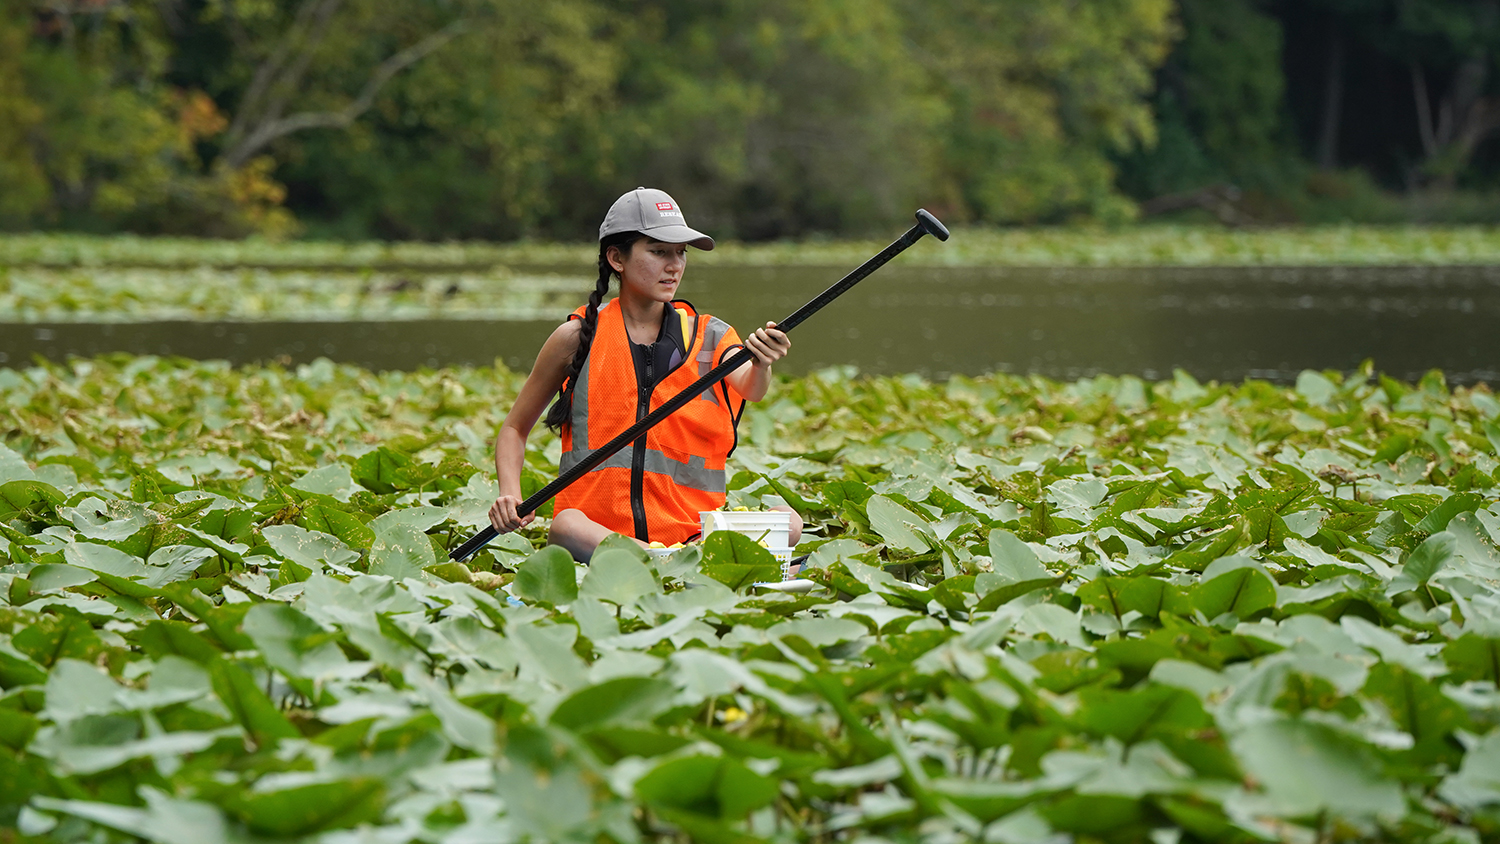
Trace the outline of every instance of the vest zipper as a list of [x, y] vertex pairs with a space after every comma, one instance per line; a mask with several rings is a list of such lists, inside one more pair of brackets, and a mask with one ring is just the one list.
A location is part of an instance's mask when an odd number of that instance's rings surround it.
[[[647, 439], [647, 434], [643, 433], [633, 444], [630, 490], [632, 511], [636, 537], [643, 542], [650, 542], [644, 498], [644, 473]], [[654, 349], [652, 354], [647, 357], [645, 369], [646, 383], [638, 385], [638, 400], [636, 418], [637, 423], [648, 414], [650, 396], [654, 389]]]

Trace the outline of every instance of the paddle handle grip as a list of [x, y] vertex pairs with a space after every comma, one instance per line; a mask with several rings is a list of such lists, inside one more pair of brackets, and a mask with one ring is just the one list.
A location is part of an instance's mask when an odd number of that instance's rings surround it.
[[[754, 357], [752, 351], [742, 348], [643, 418], [572, 466], [520, 504], [517, 509], [519, 517], [530, 514], [586, 473], [636, 439], [649, 429]], [[923, 209], [915, 213], [918, 223], [884, 249], [776, 325], [779, 330], [787, 333], [926, 235], [930, 234], [945, 242], [950, 234], [942, 223]], [[492, 525], [485, 527], [449, 554], [453, 561], [464, 561], [500, 534]]]

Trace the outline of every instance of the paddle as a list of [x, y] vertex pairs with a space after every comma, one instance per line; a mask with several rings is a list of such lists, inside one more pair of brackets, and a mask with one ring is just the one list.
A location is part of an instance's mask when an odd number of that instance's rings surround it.
[[[592, 469], [694, 398], [754, 357], [752, 352], [742, 348], [689, 386], [583, 459], [519, 505], [516, 512], [522, 516], [531, 513]], [[915, 215], [918, 222], [898, 239], [788, 317], [775, 324], [781, 331], [788, 332], [926, 235], [931, 234], [945, 242], [950, 236], [942, 223], [925, 210], [918, 210]], [[487, 526], [448, 555], [453, 561], [463, 561], [499, 535], [493, 526]]]

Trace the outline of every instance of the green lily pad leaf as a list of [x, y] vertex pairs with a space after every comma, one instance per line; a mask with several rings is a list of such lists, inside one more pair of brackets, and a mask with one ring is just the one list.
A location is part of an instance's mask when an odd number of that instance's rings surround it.
[[267, 747], [282, 739], [299, 738], [300, 733], [281, 711], [265, 694], [246, 670], [225, 660], [217, 659], [208, 665], [215, 695], [230, 712], [257, 747]]
[[1384, 769], [1372, 748], [1345, 733], [1316, 722], [1286, 719], [1258, 723], [1231, 736], [1230, 743], [1246, 772], [1258, 782], [1263, 792], [1253, 804], [1259, 810], [1280, 817], [1308, 817], [1323, 811], [1342, 817], [1365, 817], [1404, 813], [1405, 802], [1400, 783], [1385, 776]]
[[931, 589], [932, 598], [950, 612], [967, 612], [966, 598], [976, 595], [976, 577], [972, 575], [959, 575], [944, 579]]
[[613, 763], [630, 755], [647, 759], [674, 752], [691, 743], [691, 739], [671, 734], [658, 728], [645, 728], [604, 726], [590, 729], [587, 736], [589, 744], [598, 751], [607, 763]]
[[192, 534], [180, 525], [154, 517], [124, 540], [110, 541], [110, 545], [132, 556], [142, 559], [147, 559], [159, 549], [174, 545], [191, 544]]
[[563, 701], [553, 712], [550, 718], [551, 723], [577, 732], [605, 725], [637, 725], [648, 724], [657, 716], [672, 706], [676, 689], [673, 684], [655, 678], [643, 677], [620, 677], [578, 690]]
[[372, 492], [383, 495], [395, 492], [400, 487], [404, 487], [404, 480], [400, 470], [411, 463], [411, 457], [381, 446], [357, 458], [351, 470], [351, 476], [353, 480]]
[[780, 791], [775, 780], [755, 773], [738, 760], [716, 756], [690, 756], [667, 761], [654, 768], [635, 783], [635, 793], [640, 800], [654, 808], [675, 810], [682, 813], [711, 819], [728, 820], [743, 818], [756, 809], [771, 803]]
[[1194, 606], [1210, 619], [1229, 613], [1244, 621], [1257, 613], [1275, 606], [1277, 598], [1275, 581], [1262, 569], [1251, 565], [1215, 570], [1216, 563], [1204, 571], [1204, 580], [1192, 590], [1191, 599]]
[[[352, 549], [369, 549], [375, 542], [375, 532], [353, 514], [321, 504], [314, 504], [305, 507], [297, 517], [297, 525], [315, 533], [327, 534], [337, 539]], [[326, 558], [332, 564], [342, 564], [337, 560]]]
[[383, 780], [375, 777], [359, 777], [331, 782], [314, 782], [273, 790], [257, 789], [236, 794], [226, 808], [256, 833], [281, 837], [300, 836], [327, 830], [347, 828], [379, 819], [383, 810], [385, 791]]
[[343, 666], [348, 662], [337, 642], [341, 634], [324, 630], [318, 623], [290, 606], [277, 603], [256, 604], [246, 613], [243, 623], [244, 632], [255, 642], [267, 664], [290, 676], [314, 679]]
[[1090, 793], [1064, 796], [1039, 808], [1038, 813], [1053, 829], [1082, 836], [1098, 837], [1121, 830], [1141, 829], [1145, 818], [1141, 801], [1133, 798], [1109, 794], [1094, 794]]
[[1041, 562], [1032, 548], [1013, 533], [1003, 529], [996, 529], [990, 533], [989, 542], [993, 573], [1006, 581], [1018, 583], [1054, 578], [1054, 576]]
[[800, 617], [786, 620], [768, 628], [769, 635], [780, 637], [793, 636], [799, 637], [814, 647], [820, 648], [858, 639], [869, 634], [870, 630], [863, 624], [850, 618], [804, 618]]
[[1436, 534], [1446, 530], [1453, 518], [1462, 513], [1469, 512], [1484, 508], [1488, 504], [1481, 494], [1470, 492], [1461, 492], [1448, 497], [1418, 522], [1414, 529], [1426, 534]]
[[121, 689], [108, 675], [93, 665], [76, 659], [64, 658], [56, 661], [46, 681], [46, 716], [56, 723], [65, 723], [88, 715], [114, 712], [120, 709], [114, 698]]
[[928, 532], [925, 520], [885, 496], [873, 494], [865, 504], [872, 528], [882, 537], [889, 546], [913, 553], [924, 553], [932, 549], [924, 534]]
[[372, 520], [368, 525], [377, 535], [393, 526], [400, 525], [424, 532], [444, 522], [448, 516], [446, 508], [430, 506], [418, 506], [388, 511]]
[[199, 546], [183, 545], [174, 545], [160, 548], [153, 552], [147, 561], [148, 571], [143, 584], [152, 589], [157, 589], [167, 584], [191, 578], [204, 562], [217, 556], [213, 550]]
[[433, 713], [438, 719], [445, 737], [455, 745], [483, 756], [492, 755], [496, 750], [495, 723], [489, 717], [457, 700], [449, 691], [418, 668], [408, 665], [403, 676], [408, 684], [423, 693]]
[[556, 606], [569, 604], [577, 599], [579, 591], [574, 560], [569, 552], [558, 546], [549, 545], [527, 558], [517, 570], [516, 576], [511, 588], [515, 595], [524, 600], [542, 602]]
[[21, 751], [28, 745], [40, 726], [39, 720], [31, 714], [14, 709], [0, 708], [0, 746], [13, 751]]
[[[8, 520], [18, 515], [40, 508], [54, 509], [65, 502], [66, 496], [50, 485], [39, 481], [27, 479], [15, 479], [0, 484], [0, 520]], [[0, 477], [5, 471], [0, 467]]]
[[[4, 445], [0, 443], [0, 485], [7, 485], [12, 482], [21, 481], [35, 481], [35, 474], [24, 458]], [[0, 491], [5, 487], [0, 486]]]
[[993, 573], [983, 573], [976, 578], [976, 589], [982, 596], [974, 609], [978, 612], [989, 612], [1024, 595], [1039, 589], [1060, 585], [1066, 578], [1061, 576], [1017, 581], [1011, 581]]
[[1449, 643], [1443, 648], [1443, 658], [1459, 680], [1479, 680], [1500, 684], [1500, 639], [1486, 637], [1473, 633], [1468, 633]]
[[[223, 737], [223, 732], [175, 731], [140, 739], [121, 741], [107, 739], [97, 744], [77, 744], [58, 741], [50, 749], [54, 757], [64, 770], [72, 774], [85, 775], [107, 771], [135, 759], [150, 757], [175, 757], [200, 752], [211, 747]], [[237, 737], [237, 731], [229, 727], [231, 733]]]
[[774, 492], [784, 500], [786, 504], [799, 514], [808, 514], [815, 509], [814, 505], [804, 499], [781, 480], [768, 474], [761, 475]]
[[333, 463], [308, 472], [290, 485], [294, 488], [304, 491], [328, 495], [340, 501], [348, 502], [358, 487], [352, 476], [350, 467], [343, 463]]
[[10, 641], [15, 649], [44, 665], [51, 666], [62, 660], [91, 660], [104, 650], [104, 646], [98, 635], [87, 620], [77, 615], [45, 616], [17, 632]]
[[218, 809], [209, 803], [172, 798], [148, 786], [143, 786], [140, 790], [148, 805], [145, 809], [109, 803], [78, 800], [61, 800], [40, 795], [33, 798], [32, 804], [42, 810], [74, 817], [160, 844], [229, 844], [239, 839], [231, 834], [228, 824]]
[[1377, 447], [1372, 459], [1384, 463], [1393, 463], [1410, 449], [1413, 444], [1413, 438], [1406, 434], [1396, 433], [1386, 436]]
[[324, 571], [325, 563], [340, 566], [348, 566], [359, 558], [358, 554], [329, 532], [319, 532], [292, 525], [270, 525], [262, 529], [262, 534], [269, 546], [284, 558], [315, 572]]
[[26, 574], [34, 592], [38, 593], [80, 585], [97, 580], [96, 574], [86, 569], [66, 564], [39, 564]]
[[1318, 407], [1327, 407], [1331, 401], [1337, 394], [1337, 386], [1325, 376], [1320, 373], [1309, 370], [1305, 370], [1298, 375], [1295, 386], [1295, 391], [1311, 405]]
[[426, 571], [446, 581], [456, 583], [471, 583], [474, 579], [474, 574], [468, 567], [461, 563], [450, 561], [445, 561], [429, 567]]
[[1085, 688], [1079, 692], [1080, 707], [1075, 716], [1079, 725], [1098, 735], [1111, 736], [1129, 745], [1163, 733], [1179, 733], [1211, 727], [1213, 722], [1196, 696], [1187, 690], [1161, 685], [1146, 685], [1123, 691], [1111, 689]]
[[64, 556], [68, 563], [77, 567], [128, 579], [144, 579], [149, 573], [148, 568], [142, 560], [112, 547], [91, 543], [72, 543], [64, 549]]
[[1192, 612], [1193, 606], [1184, 589], [1158, 578], [1145, 576], [1131, 578], [1121, 587], [1118, 594], [1122, 608], [1127, 611], [1135, 611], [1151, 618], [1157, 618], [1164, 612], [1180, 615], [1186, 615]]
[[388, 576], [399, 582], [407, 578], [422, 579], [422, 570], [438, 562], [437, 556], [431, 541], [423, 530], [406, 521], [393, 521], [375, 528], [375, 539], [370, 548], [369, 561], [369, 574]]
[[1450, 738], [1455, 730], [1469, 727], [1469, 718], [1465, 709], [1445, 695], [1429, 681], [1407, 669], [1381, 662], [1373, 666], [1363, 690], [1366, 695], [1383, 703], [1397, 725], [1413, 737], [1414, 746], [1404, 754], [1423, 766], [1440, 761], [1458, 761], [1462, 749]]
[[1134, 580], [1130, 578], [1105, 576], [1097, 578], [1078, 587], [1075, 594], [1084, 603], [1117, 617], [1127, 612], [1120, 594], [1123, 586]]
[[1500, 732], [1492, 731], [1477, 742], [1464, 757], [1462, 763], [1457, 772], [1446, 777], [1438, 789], [1439, 796], [1465, 811], [1475, 812], [1500, 805]]
[[221, 652], [199, 635], [186, 622], [157, 620], [148, 623], [139, 635], [140, 646], [149, 657], [159, 661], [168, 657], [179, 657], [200, 665], [205, 664], [220, 656]]
[[587, 571], [579, 587], [579, 595], [601, 599], [621, 606], [633, 604], [646, 595], [659, 594], [662, 588], [648, 567], [632, 552], [622, 549], [610, 549], [596, 553], [591, 560]]
[[1401, 570], [1386, 587], [1386, 595], [1393, 596], [1426, 586], [1438, 571], [1454, 559], [1458, 538], [1453, 534], [1443, 530], [1427, 538], [1411, 552]]
[[1172, 553], [1166, 560], [1167, 564], [1201, 572], [1210, 564], [1235, 550], [1250, 538], [1250, 527], [1244, 516], [1237, 516], [1232, 523], [1223, 529], [1194, 540], [1184, 547]]
[[1068, 644], [1082, 648], [1086, 643], [1079, 616], [1065, 607], [1049, 603], [1038, 603], [1026, 608], [1016, 625], [1016, 629], [1028, 635], [1045, 635], [1055, 642]]
[[741, 591], [758, 582], [773, 582], [782, 580], [781, 567], [769, 551], [747, 536], [730, 531], [716, 531], [708, 536], [702, 544], [704, 554], [702, 572], [736, 591]]

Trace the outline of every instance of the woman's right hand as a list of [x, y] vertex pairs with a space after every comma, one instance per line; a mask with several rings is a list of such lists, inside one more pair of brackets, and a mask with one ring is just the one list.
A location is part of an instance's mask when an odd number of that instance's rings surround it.
[[489, 518], [492, 525], [500, 534], [508, 533], [528, 525], [535, 519], [535, 513], [528, 514], [523, 517], [518, 514], [518, 507], [524, 500], [516, 496], [502, 495], [496, 501], [489, 510]]

